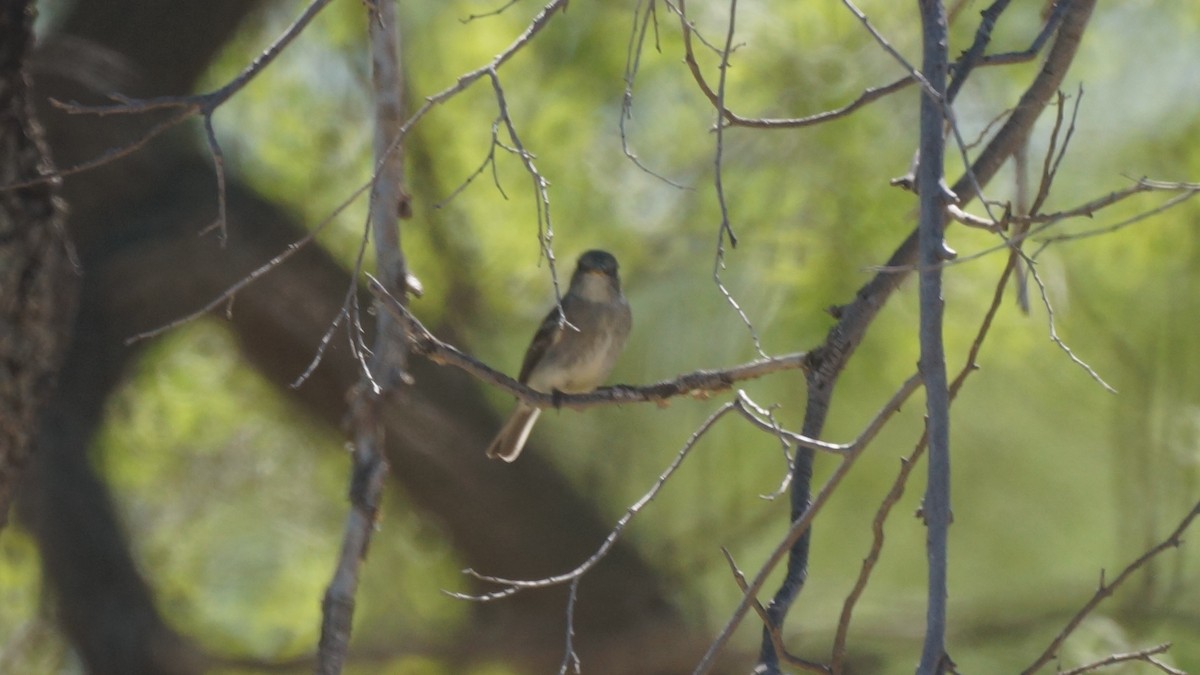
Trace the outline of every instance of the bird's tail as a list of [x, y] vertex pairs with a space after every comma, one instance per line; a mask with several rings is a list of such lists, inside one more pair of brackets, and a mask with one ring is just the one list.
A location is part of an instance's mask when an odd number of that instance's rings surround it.
[[507, 462], [514, 462], [521, 452], [542, 409], [530, 406], [519, 402], [517, 407], [488, 448], [487, 453], [488, 458], [497, 458]]

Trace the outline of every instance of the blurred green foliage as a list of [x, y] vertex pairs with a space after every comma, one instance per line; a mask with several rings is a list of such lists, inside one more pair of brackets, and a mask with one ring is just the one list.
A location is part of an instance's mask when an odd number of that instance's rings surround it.
[[[951, 534], [950, 646], [962, 672], [1013, 672], [1030, 661], [1092, 592], [1102, 568], [1111, 574], [1169, 531], [1200, 493], [1200, 207], [1193, 201], [1112, 234], [1056, 244], [1041, 254], [1039, 268], [1063, 340], [1121, 393], [1109, 395], [1048, 339], [1048, 315], [1039, 300], [1027, 318], [1006, 298], [980, 362], [953, 410], [954, 524]], [[205, 322], [159, 342], [115, 401], [96, 458], [120, 495], [122, 511], [168, 616], [216, 652], [279, 660], [304, 655], [315, 645], [320, 597], [339, 541], [347, 466], [336, 432], [309, 425], [241, 364], [218, 324]], [[627, 127], [629, 148], [645, 165], [687, 189], [654, 178], [624, 156], [618, 130], [634, 3], [576, 3], [499, 72], [511, 119], [549, 186], [559, 276], [584, 248], [605, 247], [617, 253], [635, 316], [635, 332], [612, 380], [638, 384], [754, 358], [750, 334], [711, 282], [719, 214], [714, 184], [714, 114], [685, 71], [677, 19], [661, 5], [641, 55]], [[725, 130], [722, 178], [739, 247], [727, 251], [723, 277], [772, 354], [818, 345], [831, 323], [826, 308], [847, 302], [915, 224], [915, 198], [886, 184], [907, 171], [915, 142], [916, 90], [909, 88], [840, 121], [795, 131]], [[549, 268], [539, 256], [537, 205], [529, 176], [517, 157], [497, 147], [495, 165], [448, 199], [486, 160], [497, 103], [486, 79], [434, 110], [415, 129], [409, 150], [418, 216], [404, 225], [405, 251], [429, 293], [415, 308], [429, 322], [452, 321], [467, 337], [469, 351], [510, 372], [551, 298]], [[1148, 1], [1100, 7], [1067, 83], [1070, 107], [1084, 87], [1074, 138], [1047, 209], [1066, 208], [1128, 185], [1131, 177], [1198, 181], [1200, 6]], [[217, 113], [216, 129], [234, 171], [315, 226], [367, 179], [371, 167], [368, 80], [361, 3], [334, 3], [270, 70]], [[778, 442], [729, 418], [708, 435], [628, 535], [677, 582], [679, 602], [705, 623], [722, 624], [739, 595], [717, 547], [727, 545], [743, 568], [754, 571], [785, 530], [787, 499], [759, 499], [776, 491], [787, 468]], [[744, 116], [803, 116], [839, 105], [904, 73], [838, 3], [742, 4], [726, 98]], [[538, 432], [571, 480], [615, 519], [648, 488], [695, 427], [724, 401], [716, 400], [546, 414]], [[386, 516], [366, 568], [355, 638], [361, 646], [432, 640], [471, 610], [437, 590], [460, 586], [454, 555], [432, 525], [389, 488]], [[810, 581], [787, 626], [803, 648], [826, 644], [870, 538], [870, 519], [920, 432], [922, 404], [916, 397], [863, 458], [816, 523]], [[1157, 561], [1066, 644], [1064, 666], [1169, 640], [1176, 644], [1164, 661], [1200, 670], [1200, 550], [1191, 542]], [[888, 525], [885, 553], [857, 612], [849, 646], [883, 659], [885, 673], [911, 672], [924, 609], [924, 529], [913, 515], [924, 485], [920, 466]], [[413, 107], [493, 57], [524, 29], [537, 4], [519, 3], [497, 16], [461, 22], [500, 3], [460, 1], [402, 6], [404, 52]], [[842, 379], [825, 435], [849, 441], [916, 366], [916, 303], [912, 283], [885, 308]], [[36, 554], [19, 530], [0, 536], [0, 653], [25, 654], [38, 673], [70, 668], [21, 646], [38, 637]], [[951, 372], [960, 369], [1004, 262], [999, 253], [947, 268], [947, 338]], [[1037, 64], [978, 72], [956, 106], [966, 139], [975, 138], [1020, 92]], [[294, 4], [269, 4], [229, 47], [207, 80], [223, 83], [293, 19]], [[745, 391], [793, 429], [803, 418], [803, 378], [793, 372], [746, 384]], [[898, 49], [915, 59], [920, 35], [912, 6], [875, 0], [860, 4]], [[351, 267], [360, 246], [366, 207], [360, 198], [323, 232], [320, 241]], [[1039, 3], [1017, 3], [995, 29], [997, 49], [1023, 49], [1038, 26]], [[1118, 222], [1165, 201], [1149, 194], [1053, 232], [1081, 232]], [[728, 4], [693, 3], [692, 17], [707, 40], [722, 43]], [[964, 255], [996, 245], [990, 235], [953, 226], [948, 243]], [[398, 658], [377, 673], [449, 673], [434, 659]], [[954, 54], [970, 41], [980, 3], [970, 3], [953, 30]], [[1052, 109], [1038, 125], [1029, 150], [1036, 176], [1049, 137]], [[985, 191], [992, 199], [1011, 199], [1012, 172], [1005, 172]], [[455, 284], [476, 293], [469, 313], [447, 303]], [[698, 44], [700, 63], [715, 87], [717, 55]], [[758, 633], [749, 620], [738, 647], [753, 650]], [[963, 169], [956, 150], [945, 164], [952, 179]], [[817, 482], [833, 463], [820, 459]]]

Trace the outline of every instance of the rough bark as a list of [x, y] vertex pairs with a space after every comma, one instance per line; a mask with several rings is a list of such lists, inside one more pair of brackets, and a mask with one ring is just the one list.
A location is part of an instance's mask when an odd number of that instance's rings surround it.
[[[10, 504], [23, 470], [32, 451], [38, 411], [50, 392], [65, 340], [77, 280], [69, 265], [60, 206], [54, 184], [45, 183], [18, 189], [0, 191], [0, 529], [6, 523]], [[40, 140], [41, 129], [34, 123], [25, 63], [32, 38], [33, 7], [28, 0], [0, 1], [0, 186], [25, 182], [51, 172], [50, 161]]]

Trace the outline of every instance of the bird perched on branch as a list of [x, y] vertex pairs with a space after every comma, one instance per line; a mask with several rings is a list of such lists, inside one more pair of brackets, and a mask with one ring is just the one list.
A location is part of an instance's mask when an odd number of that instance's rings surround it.
[[[561, 299], [561, 316], [559, 306], [552, 308], [543, 321], [525, 355], [518, 380], [535, 390], [547, 393], [585, 393], [593, 390], [607, 378], [625, 344], [631, 328], [631, 311], [620, 287], [617, 259], [605, 250], [590, 250], [580, 256], [567, 292]], [[542, 409], [518, 400], [517, 407], [488, 448], [486, 456], [511, 462], [518, 458]]]

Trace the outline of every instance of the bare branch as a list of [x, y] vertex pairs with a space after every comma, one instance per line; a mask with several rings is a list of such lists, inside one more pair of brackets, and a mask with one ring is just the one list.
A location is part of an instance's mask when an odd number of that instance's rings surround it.
[[[116, 103], [105, 105], [84, 105], [72, 102], [50, 101], [53, 105], [71, 114], [88, 114], [97, 116], [142, 114], [159, 110], [177, 110], [176, 114], [157, 124], [130, 143], [111, 149], [92, 159], [41, 177], [38, 181], [54, 180], [93, 169], [129, 155], [143, 148], [156, 137], [196, 115], [203, 116], [206, 139], [213, 159], [218, 189], [218, 219], [216, 225], [223, 246], [227, 240], [226, 205], [224, 159], [213, 130], [212, 117], [218, 108], [259, 74], [304, 30], [311, 21], [332, 0], [313, 0], [299, 17], [276, 40], [233, 79], [218, 89], [203, 94], [134, 99], [115, 92], [109, 96]], [[24, 187], [28, 184], [0, 185], [0, 191]]]
[[[726, 302], [733, 309], [747, 329], [758, 354], [763, 357], [767, 357], [756, 329], [747, 314], [721, 279], [721, 273], [725, 266], [725, 242], [727, 237], [731, 247], [736, 248], [738, 241], [731, 224], [723, 182], [724, 125], [720, 123], [719, 113], [716, 128], [716, 144], [714, 156], [714, 185], [721, 215], [721, 220], [718, 228], [712, 276], [714, 283]], [[717, 95], [717, 111], [724, 110], [727, 76], [735, 31], [737, 0], [730, 0], [729, 20], [724, 48], [721, 54]]]
[[[784, 662], [810, 672], [830, 673], [831, 669], [826, 665], [804, 659], [788, 652], [783, 644], [781, 635], [777, 627], [773, 625], [765, 607], [756, 598], [753, 602], [753, 607], [763, 623], [770, 636], [776, 650]], [[737, 565], [728, 549], [722, 546], [721, 549], [733, 576], [740, 589], [744, 594], [748, 592], [748, 586], [744, 575]]]
[[1033, 59], [1041, 50], [1045, 43], [1054, 33], [1070, 7], [1072, 0], [1051, 0], [1053, 5], [1041, 30], [1027, 49], [1021, 51], [987, 55], [983, 56], [978, 66], [1000, 65], [1027, 62]]
[[1172, 668], [1151, 657], [1167, 652], [1171, 648], [1171, 643], [1164, 643], [1156, 646], [1128, 653], [1113, 654], [1094, 662], [1065, 671], [1061, 671], [1056, 675], [1076, 675], [1097, 670], [1115, 664], [1133, 661], [1141, 661], [1150, 663], [1169, 675], [1188, 675], [1183, 671]]
[[981, 12], [982, 19], [976, 31], [975, 38], [970, 48], [959, 58], [958, 62], [950, 66], [951, 81], [946, 90], [946, 100], [951, 102], [955, 100], [960, 89], [973, 69], [980, 61], [987, 46], [991, 40], [991, 34], [996, 22], [1009, 5], [1010, 0], [996, 0], [989, 7]]
[[495, 9], [485, 12], [477, 14], [470, 14], [459, 21], [464, 24], [469, 23], [479, 19], [496, 16], [501, 14], [511, 7], [518, 3], [521, 0], [507, 0], [506, 2]]
[[[685, 55], [684, 60], [700, 90], [720, 112], [725, 123], [731, 126], [766, 129], [791, 129], [812, 126], [844, 117], [871, 103], [919, 82], [912, 73], [885, 85], [867, 88], [856, 98], [842, 107], [798, 118], [747, 118], [719, 105], [717, 94], [707, 82], [700, 70], [691, 40], [693, 35], [712, 48], [696, 31], [694, 24], [686, 17], [686, 0], [678, 0], [678, 6], [667, 3], [668, 7], [679, 16], [684, 43]], [[1037, 37], [1027, 50], [999, 55], [981, 55], [975, 63], [970, 62], [976, 52], [970, 51], [958, 62], [950, 65], [955, 69], [955, 82], [963, 82], [974, 67], [997, 66], [1028, 62], [1036, 57], [1049, 37], [1054, 34], [1069, 4], [1068, 0], [1059, 0]], [[981, 25], [972, 49], [982, 52], [990, 38], [990, 26]], [[1003, 11], [1002, 7], [998, 10], [985, 10], [985, 22], [989, 19], [994, 20]], [[995, 5], [1007, 4], [1007, 0], [999, 0]], [[862, 14], [855, 9], [856, 16]], [[868, 22], [867, 27], [874, 32]], [[866, 21], [864, 14], [860, 19]]]
[[948, 560], [948, 529], [951, 521], [950, 482], [949, 398], [943, 338], [944, 303], [942, 297], [942, 278], [937, 263], [945, 259], [945, 209], [949, 196], [944, 183], [944, 122], [951, 121], [945, 96], [948, 34], [943, 4], [938, 0], [919, 0], [923, 39], [923, 73], [928, 77], [932, 89], [925, 92], [920, 101], [920, 162], [917, 175], [919, 191], [918, 259], [923, 269], [919, 274], [920, 322], [919, 332], [920, 346], [919, 368], [926, 392], [926, 427], [928, 435], [927, 487], [923, 501], [923, 518], [927, 528], [926, 543], [928, 578], [925, 638], [917, 675], [934, 675], [944, 672]]
[[[952, 188], [962, 206], [979, 195], [977, 187], [988, 183], [1019, 144], [1023, 142], [1052, 93], [1056, 91], [1076, 53], [1095, 4], [1094, 0], [1072, 0], [1056, 32], [1056, 37], [1044, 64], [1022, 96], [1014, 111], [972, 164], [971, 169]], [[852, 302], [832, 309], [838, 323], [830, 329], [824, 343], [813, 351], [810, 360], [813, 366], [806, 376], [808, 392], [803, 432], [810, 437], [820, 437], [838, 378], [880, 310], [905, 278], [904, 273], [880, 272], [857, 291]], [[786, 574], [768, 609], [777, 623], [781, 623], [804, 585], [807, 573], [808, 536], [806, 527], [793, 538]], [[797, 452], [793, 470], [792, 493], [792, 521], [796, 522], [811, 510], [812, 451], [802, 447]], [[887, 264], [891, 268], [913, 265], [917, 256], [917, 234], [914, 230], [894, 251]], [[762, 661], [769, 669], [772, 651], [769, 640], [763, 640]], [[728, 635], [723, 633], [720, 641], [728, 640]]]
[[[384, 300], [384, 308], [407, 321], [410, 326], [409, 338], [413, 352], [437, 364], [454, 366], [485, 382], [502, 388], [528, 404], [543, 408], [552, 407], [582, 409], [598, 405], [646, 402], [662, 403], [678, 395], [705, 398], [715, 392], [731, 389], [734, 383], [757, 378], [776, 372], [808, 368], [806, 352], [761, 359], [723, 370], [701, 370], [679, 376], [673, 379], [639, 387], [619, 385], [581, 394], [550, 394], [534, 390], [503, 373], [492, 368], [433, 336], [408, 309], [394, 300], [375, 278], [368, 275], [368, 289], [378, 298]], [[805, 438], [793, 433], [790, 439], [826, 446], [833, 452], [841, 452], [836, 445]]]
[[[624, 74], [625, 87], [618, 124], [618, 129], [621, 141], [623, 154], [644, 172], [678, 189], [690, 190], [691, 188], [668, 178], [647, 167], [631, 149], [625, 123], [632, 118], [634, 83], [639, 70], [646, 37], [650, 26], [655, 27], [656, 49], [661, 50], [658, 44], [656, 0], [638, 0], [633, 12], [633, 18]], [[647, 4], [642, 10], [642, 2]]]
[[[903, 495], [908, 478], [927, 446], [928, 434], [926, 429], [908, 456], [901, 459], [900, 469], [891, 487], [880, 504], [872, 520], [872, 543], [855, 583], [844, 601], [832, 647], [831, 664], [833, 673], [841, 673], [845, 656], [845, 646], [854, 607], [865, 588], [882, 551], [884, 540], [884, 525], [892, 510]], [[949, 398], [952, 403], [964, 384], [967, 377], [978, 369], [977, 360], [1001, 304], [1008, 280], [1014, 270], [1018, 256], [1012, 251], [1005, 267], [997, 281], [992, 300], [972, 343], [963, 367], [949, 386]]]
[[358, 188], [307, 234], [270, 260], [254, 270], [228, 288], [214, 299], [195, 311], [155, 328], [132, 335], [126, 339], [126, 344], [131, 344], [158, 336], [180, 326], [202, 317], [235, 297], [238, 292], [275, 268], [297, 253], [301, 249], [315, 240], [316, 236], [330, 224], [362, 194], [371, 186], [372, 182], [368, 182]]
[[891, 417], [899, 411], [900, 407], [920, 385], [919, 375], [912, 375], [875, 416], [853, 444], [854, 449], [843, 456], [841, 462], [800, 517], [793, 520], [786, 536], [777, 546], [750, 583], [739, 604], [700, 662], [694, 670], [692, 675], [702, 675], [711, 671], [717, 657], [743, 619], [769, 575], [789, 553], [794, 543], [807, 531], [813, 519], [828, 500], [834, 490], [849, 471], [857, 459]]
[[469, 569], [463, 572], [480, 580], [501, 586], [500, 590], [479, 595], [448, 592], [450, 596], [461, 599], [483, 602], [509, 597], [523, 590], [550, 587], [578, 580], [606, 556], [630, 522], [655, 498], [701, 438], [725, 415], [737, 406], [736, 401], [726, 403], [706, 419], [691, 436], [653, 485], [637, 502], [628, 507], [599, 548], [585, 561], [569, 572], [536, 580], [517, 580], [485, 575]]
[[[317, 672], [321, 675], [339, 675], [346, 660], [359, 577], [375, 527], [388, 465], [382, 451], [385, 442], [382, 410], [386, 396], [407, 379], [407, 329], [402, 319], [382, 311], [376, 323], [376, 334], [369, 365], [353, 394], [351, 411], [354, 439], [349, 494], [351, 505], [345, 524], [339, 559], [323, 599], [321, 632], [317, 656]], [[375, 106], [374, 127], [374, 154], [377, 167], [372, 180], [368, 222], [382, 285], [401, 304], [407, 301], [407, 270], [400, 244], [399, 218], [403, 208], [404, 146], [396, 141], [403, 118], [403, 90], [395, 2], [368, 3], [367, 22], [370, 45], [372, 85]], [[357, 308], [357, 293], [351, 299]]]
[[[1003, 218], [991, 220], [970, 213], [955, 205], [947, 206], [947, 213], [955, 220], [969, 226], [999, 233], [1011, 225], [1037, 225], [1029, 229], [1007, 238], [1001, 243], [970, 254], [960, 255], [954, 259], [941, 261], [936, 265], [944, 267], [964, 264], [1001, 251], [1013, 249], [1015, 245], [1043, 233], [1069, 219], [1081, 217], [1092, 218], [1104, 209], [1136, 195], [1148, 192], [1177, 192], [1181, 193], [1158, 206], [1107, 226], [1085, 231], [1039, 238], [1042, 244], [1029, 258], [1034, 259], [1052, 243], [1089, 238], [1114, 232], [1166, 211], [1200, 193], [1200, 183], [1159, 181], [1143, 178], [1130, 187], [1115, 191], [1068, 209], [1051, 213], [1023, 215], [1010, 204], [1006, 204]], [[882, 273], [901, 273], [919, 271], [924, 268], [914, 264], [870, 266], [870, 270]]]
[[1182, 536], [1195, 518], [1200, 515], [1200, 501], [1198, 501], [1183, 518], [1174, 530], [1162, 541], [1148, 550], [1128, 565], [1110, 583], [1105, 583], [1102, 576], [1099, 587], [1085, 604], [1068, 622], [1042, 653], [1029, 667], [1022, 671], [1021, 675], [1031, 675], [1039, 670], [1054, 658], [1065, 641], [1094, 610], [1132, 575], [1152, 559], [1167, 550], [1178, 547], [1182, 541]]
[[542, 176], [534, 162], [534, 155], [526, 150], [509, 115], [505, 95], [497, 73], [493, 68], [487, 72], [492, 84], [497, 103], [499, 120], [503, 122], [513, 145], [511, 149], [501, 144], [519, 157], [531, 179], [537, 211], [538, 237], [541, 252], [547, 261], [555, 294], [556, 303], [560, 308], [560, 314], [565, 322], [565, 315], [561, 310], [562, 296], [556, 268], [556, 260], [552, 246], [554, 234], [547, 180]]
[[[1190, 199], [1200, 192], [1200, 184], [1177, 183], [1176, 186], [1186, 186], [1165, 189], [1182, 190], [1182, 194], [1173, 197], [1159, 206], [1105, 227], [1075, 233], [1051, 236], [1044, 239], [1041, 247], [1035, 252], [1034, 257], [1050, 244], [1058, 242], [1074, 241], [1111, 233], [1137, 223], [1168, 210]], [[1139, 186], [1147, 183], [1147, 181], [1140, 181]], [[1039, 228], [1039, 233], [1046, 228]], [[1138, 188], [1138, 192], [1144, 190]]]
[[1036, 268], [1031, 265], [1027, 267], [1028, 272], [1038, 287], [1042, 302], [1047, 312], [1047, 317], [1049, 337], [1068, 357], [1074, 363], [1080, 367], [1094, 380], [1110, 393], [1117, 394], [1116, 390], [1104, 380], [1094, 368], [1077, 356], [1074, 352], [1061, 338], [1057, 333], [1055, 321], [1055, 314], [1049, 299], [1047, 289]]
[[566, 613], [566, 630], [564, 654], [559, 670], [559, 675], [566, 675], [568, 669], [573, 667], [574, 672], [578, 675], [582, 672], [580, 659], [574, 647], [574, 624], [575, 608], [577, 604], [577, 595], [580, 578], [576, 578], [570, 582]]
[[[553, 0], [544, 7], [520, 36], [487, 65], [460, 76], [455, 84], [427, 98], [424, 104], [400, 126], [388, 150], [389, 155], [404, 140], [411, 128], [437, 105], [445, 102], [506, 62], [547, 25], [552, 15], [566, 6], [566, 0]], [[255, 270], [198, 310], [154, 329], [133, 335], [127, 341], [131, 343], [154, 337], [206, 314], [235, 296], [242, 289], [290, 257], [301, 247], [310, 243], [321, 230], [378, 180], [378, 165], [370, 180], [358, 188], [306, 236], [277, 256]], [[227, 98], [267, 65], [277, 54], [329, 0], [316, 0], [301, 18], [270, 48], [236, 79], [221, 89], [203, 96], [216, 96], [228, 90]], [[128, 154], [145, 145], [154, 136], [181, 122], [198, 111], [187, 108], [174, 118], [159, 125], [136, 143], [135, 147], [128, 147], [106, 153], [105, 158], [76, 168], [80, 171]], [[167, 97], [137, 102], [141, 106], [172, 107], [182, 98], [193, 99], [198, 97]], [[16, 188], [24, 185], [15, 184], [0, 189]], [[558, 278], [552, 274], [556, 288]], [[120, 155], [108, 156], [119, 151]], [[122, 112], [114, 108], [111, 112]], [[96, 114], [107, 114], [102, 110]]]

